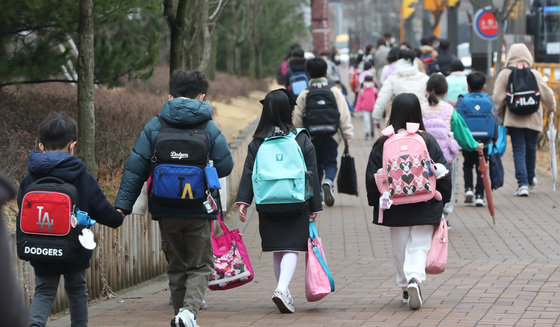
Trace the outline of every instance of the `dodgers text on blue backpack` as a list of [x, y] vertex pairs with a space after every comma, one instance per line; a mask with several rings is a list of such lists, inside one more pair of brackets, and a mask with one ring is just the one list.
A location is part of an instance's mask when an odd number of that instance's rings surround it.
[[151, 161], [151, 180], [148, 193], [155, 200], [165, 205], [197, 206], [202, 204], [207, 199], [209, 195], [205, 172], [209, 162], [210, 140], [208, 134], [205, 130], [207, 121], [199, 125], [182, 128], [170, 125], [158, 116], [163, 127], [155, 139]]

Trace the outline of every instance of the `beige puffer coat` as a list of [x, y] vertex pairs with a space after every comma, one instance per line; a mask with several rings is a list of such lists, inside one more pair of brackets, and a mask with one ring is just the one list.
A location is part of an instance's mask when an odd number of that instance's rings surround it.
[[[553, 92], [546, 84], [539, 71], [533, 69], [532, 71], [537, 81], [541, 95], [541, 104], [538, 111], [530, 115], [517, 115], [510, 112], [505, 104], [506, 96], [506, 89], [508, 80], [511, 70], [507, 68], [501, 70], [496, 79], [493, 92], [493, 101], [498, 113], [498, 122], [506, 127], [527, 128], [532, 130], [543, 131], [543, 108], [548, 111], [555, 111], [556, 103]], [[525, 44], [520, 43], [518, 44], [513, 44], [510, 49], [506, 59], [505, 67], [511, 66], [522, 65], [530, 68], [533, 64], [533, 57], [529, 50]]]

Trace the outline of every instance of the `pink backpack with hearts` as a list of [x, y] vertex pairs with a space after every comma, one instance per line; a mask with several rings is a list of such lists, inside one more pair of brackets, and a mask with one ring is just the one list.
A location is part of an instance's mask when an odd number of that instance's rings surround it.
[[389, 126], [383, 130], [382, 134], [388, 137], [383, 146], [382, 168], [375, 173], [375, 180], [381, 195], [380, 199], [378, 223], [383, 223], [383, 210], [395, 205], [423, 202], [435, 198], [440, 201], [443, 197], [436, 189], [436, 177], [434, 173], [433, 164], [423, 137], [417, 133], [419, 127], [419, 123], [407, 123], [406, 128], [395, 133], [393, 127]]

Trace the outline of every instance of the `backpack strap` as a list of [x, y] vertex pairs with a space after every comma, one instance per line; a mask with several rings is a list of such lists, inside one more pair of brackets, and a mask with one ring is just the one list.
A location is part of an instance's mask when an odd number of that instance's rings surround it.
[[301, 134], [304, 133], [302, 134], [307, 134], [309, 138], [310, 136], [310, 134], [308, 130], [304, 128], [296, 128], [296, 137]]
[[381, 131], [382, 135], [389, 137], [395, 134], [395, 133], [394, 129], [392, 125], [390, 125], [386, 127], [386, 128]]
[[159, 121], [162, 126], [162, 128], [169, 127], [180, 129], [192, 129], [205, 130], [208, 123], [211, 119], [209, 119], [205, 121], [198, 124], [181, 127], [174, 125], [168, 122], [159, 115], [156, 115]]
[[407, 122], [406, 125], [407, 132], [410, 134], [414, 134], [415, 133], [419, 130], [420, 124], [418, 123]]

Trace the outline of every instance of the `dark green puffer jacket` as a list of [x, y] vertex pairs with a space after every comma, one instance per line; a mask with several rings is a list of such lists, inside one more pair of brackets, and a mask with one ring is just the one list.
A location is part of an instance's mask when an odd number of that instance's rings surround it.
[[[166, 102], [159, 115], [163, 120], [174, 126], [187, 128], [208, 121], [205, 129], [209, 136], [211, 144], [209, 159], [213, 161], [220, 178], [231, 174], [233, 166], [233, 160], [226, 140], [219, 128], [212, 120], [212, 108], [207, 102], [185, 98], [176, 98]], [[122, 209], [126, 214], [130, 213], [135, 202], [141, 191], [143, 184], [148, 178], [150, 171], [150, 160], [153, 150], [153, 144], [162, 126], [158, 118], [154, 117], [147, 123], [136, 142], [131, 152], [127, 162], [115, 203], [115, 207]], [[207, 213], [203, 205], [188, 208], [182, 207], [164, 206], [150, 199], [149, 204], [150, 211], [154, 220], [164, 217], [175, 217], [196, 218], [215, 219], [217, 215]]]

